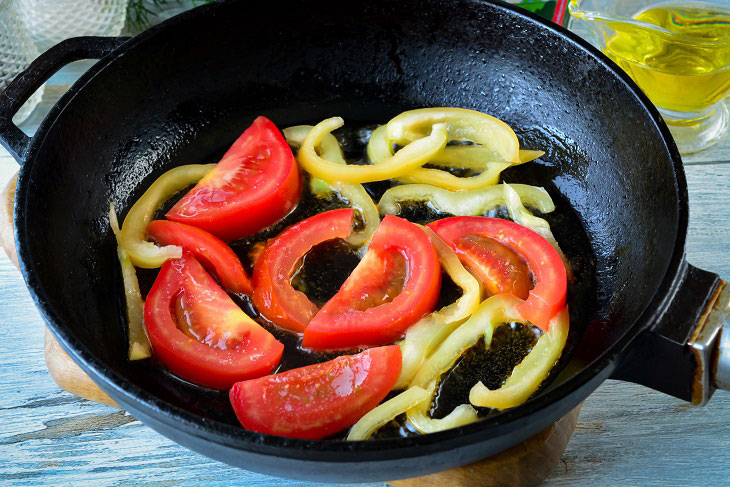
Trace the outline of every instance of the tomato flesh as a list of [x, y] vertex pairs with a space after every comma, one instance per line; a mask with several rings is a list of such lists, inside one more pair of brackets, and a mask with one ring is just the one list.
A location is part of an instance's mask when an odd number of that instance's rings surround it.
[[306, 295], [292, 287], [291, 280], [301, 264], [303, 256], [314, 246], [325, 241], [340, 238], [346, 238], [352, 230], [354, 212], [350, 207], [321, 213], [293, 225], [269, 242], [256, 260], [252, 278], [253, 286], [253, 303], [257, 310], [265, 317], [280, 327], [296, 332], [302, 332], [318, 310], [317, 306], [308, 299]]
[[336, 433], [353, 424], [382, 401], [395, 384], [401, 369], [401, 352], [397, 345], [369, 349], [356, 355], [344, 355], [330, 361], [291, 370], [278, 374], [236, 383], [230, 391], [229, 397], [234, 410], [242, 426], [246, 429], [263, 433], [302, 439], [320, 439]]
[[[510, 282], [517, 274], [510, 269], [513, 263], [503, 261], [496, 265], [494, 261], [515, 259], [504, 252], [486, 252], [480, 245], [490, 238], [507, 248], [526, 262], [535, 284], [529, 290], [527, 299], [517, 309], [525, 319], [544, 330], [548, 330], [549, 320], [560, 311], [565, 304], [567, 292], [567, 281], [565, 268], [559, 255], [549, 242], [533, 231], [509, 220], [476, 216], [449, 217], [427, 225], [454, 250], [465, 265], [471, 269], [481, 269], [496, 268], [496, 275], [506, 269], [505, 292], [520, 292], [521, 284], [509, 291]], [[517, 280], [525, 280], [521, 277], [517, 276]]]
[[321, 350], [350, 348], [360, 346], [374, 346], [390, 343], [402, 336], [406, 329], [434, 308], [440, 291], [441, 269], [436, 251], [426, 233], [416, 225], [394, 215], [386, 215], [373, 236], [366, 255], [338, 291], [311, 320], [305, 329], [302, 344], [305, 348]]
[[290, 149], [281, 133], [269, 119], [260, 116], [253, 123], [235, 142], [215, 167], [166, 214], [167, 219], [203, 229], [226, 241], [238, 239], [255, 233], [279, 220], [293, 209], [299, 198], [301, 190], [301, 179], [298, 166]]
[[532, 283], [527, 265], [523, 259], [515, 252], [505, 245], [492, 238], [475, 235], [468, 235], [457, 240], [456, 247], [459, 253], [471, 256], [469, 260], [469, 268], [481, 281], [487, 296], [503, 293], [509, 293], [521, 299], [527, 299]]
[[144, 312], [145, 324], [155, 356], [165, 367], [178, 376], [199, 385], [225, 390], [238, 381], [261, 376], [270, 372], [278, 363], [282, 355], [284, 346], [267, 331], [245, 314], [205, 270], [189, 251], [184, 251], [181, 259], [166, 260], [146, 299]]
[[166, 220], [156, 220], [149, 223], [146, 230], [148, 235], [161, 245], [177, 245], [192, 252], [195, 257], [206, 269], [217, 277], [223, 288], [232, 293], [251, 294], [252, 290], [250, 279], [237, 256], [228, 245], [210, 233], [196, 227]]

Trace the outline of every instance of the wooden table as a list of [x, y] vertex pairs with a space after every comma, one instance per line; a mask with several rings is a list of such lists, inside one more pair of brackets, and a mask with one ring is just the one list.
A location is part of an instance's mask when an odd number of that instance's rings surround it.
[[[226, 486], [230, 485], [265, 486], [317, 485], [279, 479], [235, 469], [192, 452], [164, 438], [121, 410], [87, 401], [62, 391], [47, 373], [43, 351], [44, 326], [20, 275], [4, 254], [0, 259], [0, 485], [19, 485]], [[545, 486], [583, 485], [600, 486], [626, 485], [730, 485], [730, 393], [718, 392], [707, 406], [701, 409], [640, 386], [609, 380], [585, 401], [573, 439]], [[726, 137], [716, 147], [700, 155], [684, 158], [690, 198], [690, 222], [687, 253], [691, 263], [730, 279], [730, 137]], [[21, 127], [32, 133], [52, 104], [90, 63], [75, 63], [50, 79], [43, 102]], [[17, 164], [0, 148], [0, 188], [16, 172]]]

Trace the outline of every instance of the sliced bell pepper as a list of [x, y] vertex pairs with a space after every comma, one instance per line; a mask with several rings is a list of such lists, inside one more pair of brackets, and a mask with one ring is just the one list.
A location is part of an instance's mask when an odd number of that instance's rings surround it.
[[[457, 191], [450, 191], [434, 186], [422, 184], [410, 184], [389, 188], [383, 195], [377, 205], [381, 214], [399, 214], [401, 202], [423, 202], [432, 205], [436, 210], [458, 216], [474, 216], [483, 215], [492, 210], [506, 204], [505, 195], [503, 185], [496, 185], [477, 190]], [[523, 203], [536, 208], [542, 213], [548, 213], [554, 211], [555, 207], [549, 195], [543, 188], [521, 184], [511, 184], [511, 188], [516, 192]]]
[[[365, 227], [360, 231], [351, 233], [346, 241], [355, 247], [359, 247], [369, 241], [378, 226], [380, 221], [377, 207], [370, 196], [361, 184], [335, 181], [330, 183], [322, 179], [312, 177], [310, 183], [310, 188], [315, 195], [328, 193], [334, 191], [347, 201], [349, 205], [360, 213]], [[346, 164], [338, 141], [332, 134], [328, 134], [321, 140], [321, 145], [317, 148], [322, 157], [327, 160], [342, 165]], [[314, 126], [301, 125], [286, 128], [283, 132], [289, 144], [296, 148], [300, 147], [309, 132]]]
[[156, 268], [161, 266], [167, 259], [180, 258], [182, 254], [182, 248], [176, 245], [159, 247], [146, 239], [146, 228], [162, 204], [175, 194], [197, 182], [214, 168], [216, 164], [199, 165], [195, 164], [177, 167], [164, 173], [156, 180], [152, 184], [130, 209], [125, 218], [119, 236], [119, 244], [126, 252], [135, 266], [145, 268]]
[[318, 154], [316, 150], [325, 136], [345, 124], [341, 117], [334, 117], [325, 120], [316, 125], [307, 135], [300, 149], [298, 159], [303, 168], [316, 177], [329, 181], [337, 181], [351, 183], [360, 183], [384, 180], [402, 176], [426, 163], [445, 146], [447, 139], [447, 133], [445, 124], [436, 124], [430, 129], [430, 133], [404, 147], [381, 164], [375, 165], [344, 165], [325, 159]]
[[[128, 358], [132, 361], [144, 359], [151, 356], [151, 345], [144, 329], [143, 317], [144, 313], [144, 304], [134, 266], [126, 251], [117, 243], [117, 255], [121, 268], [124, 288], [127, 320], [128, 350]], [[118, 242], [120, 232], [118, 220], [113, 203], [110, 206], [109, 218], [112, 230]]]
[[514, 407], [523, 403], [538, 389], [560, 357], [568, 336], [569, 328], [569, 315], [567, 305], [551, 320], [547, 332], [542, 335], [522, 362], [515, 367], [511, 374], [502, 386], [495, 390], [488, 389], [481, 381], [472, 387], [469, 397], [470, 402], [476, 406], [503, 409]]

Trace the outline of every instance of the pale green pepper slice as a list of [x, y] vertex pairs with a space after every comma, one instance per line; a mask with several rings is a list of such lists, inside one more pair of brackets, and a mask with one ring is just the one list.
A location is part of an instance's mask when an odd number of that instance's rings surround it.
[[470, 391], [469, 400], [475, 406], [503, 409], [514, 407], [523, 403], [538, 389], [560, 357], [568, 336], [569, 326], [569, 317], [568, 308], [564, 307], [551, 321], [547, 332], [542, 335], [522, 362], [515, 367], [509, 377], [501, 387], [495, 390], [488, 389], [481, 381], [474, 385]]
[[520, 163], [519, 143], [513, 130], [504, 122], [496, 118], [478, 111], [459, 108], [442, 107], [417, 109], [404, 112], [387, 122], [386, 137], [390, 144], [394, 143], [403, 146], [427, 135], [434, 124], [446, 124], [448, 131], [449, 141], [470, 141], [494, 152], [498, 157], [496, 162]]
[[[505, 194], [503, 185], [496, 185], [476, 190], [458, 191], [449, 191], [432, 185], [416, 184], [409, 184], [390, 188], [383, 195], [378, 203], [378, 207], [381, 214], [398, 214], [401, 208], [400, 203], [412, 201], [425, 202], [433, 206], [436, 210], [458, 216], [474, 216], [483, 215], [495, 208], [505, 205]], [[519, 184], [514, 184], [510, 187], [516, 192], [522, 202], [537, 209], [542, 213], [549, 213], [554, 211], [555, 207], [548, 193], [542, 188], [534, 186]]]
[[158, 268], [168, 259], [180, 258], [183, 250], [178, 246], [168, 246], [160, 247], [146, 239], [146, 227], [162, 204], [175, 194], [191, 185], [196, 183], [217, 165], [208, 163], [207, 165], [188, 165], [177, 167], [166, 172], [155, 181], [131, 208], [125, 218], [118, 239], [119, 244], [125, 251], [135, 266], [145, 268]]
[[407, 330], [405, 337], [399, 344], [402, 352], [402, 364], [401, 373], [393, 389], [399, 389], [407, 387], [422, 364], [448, 335], [476, 310], [479, 305], [481, 297], [481, 289], [479, 281], [465, 269], [452, 249], [427, 227], [423, 227], [431, 239], [437, 251], [442, 266], [446, 271], [454, 283], [462, 289], [462, 296], [452, 303], [437, 311], [428, 314]]
[[[125, 297], [129, 346], [128, 351], [128, 358], [133, 361], [147, 358], [151, 356], [151, 345], [144, 328], [144, 306], [135, 269], [126, 251], [118, 243], [117, 248], [117, 255], [121, 267]], [[110, 206], [109, 219], [112, 230], [118, 242], [120, 233], [118, 219], [112, 202]]]
[[346, 439], [349, 441], [368, 440], [375, 431], [409, 409], [429, 399], [429, 395], [427, 391], [419, 387], [412, 387], [376, 407], [364, 415], [351, 429]]
[[330, 182], [362, 183], [396, 178], [407, 174], [431, 160], [435, 154], [442, 150], [447, 140], [447, 133], [445, 124], [434, 124], [429, 135], [423, 137], [404, 147], [381, 164], [375, 165], [344, 165], [325, 159], [318, 154], [315, 148], [319, 146], [323, 138], [334, 130], [342, 126], [344, 122], [339, 116], [324, 120], [316, 125], [307, 135], [300, 149], [298, 159], [302, 167], [312, 175]]
[[[312, 177], [310, 181], [310, 188], [313, 194], [318, 195], [335, 192], [347, 201], [350, 206], [359, 211], [364, 223], [364, 229], [359, 232], [353, 232], [346, 240], [355, 247], [361, 246], [370, 239], [377, 228], [380, 222], [378, 209], [370, 196], [361, 184], [335, 181], [331, 183], [319, 178]], [[326, 160], [342, 165], [346, 164], [341, 148], [337, 140], [332, 134], [328, 133], [322, 139], [320, 145], [316, 148], [318, 153]], [[300, 147], [309, 132], [314, 127], [309, 125], [299, 125], [284, 129], [283, 133], [288, 143], [296, 148]]]

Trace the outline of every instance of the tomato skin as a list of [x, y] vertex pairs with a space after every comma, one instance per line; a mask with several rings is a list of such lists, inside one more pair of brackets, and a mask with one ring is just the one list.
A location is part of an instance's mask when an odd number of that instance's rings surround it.
[[251, 295], [252, 291], [250, 279], [237, 256], [228, 245], [210, 233], [196, 227], [166, 220], [156, 220], [149, 223], [146, 230], [149, 236], [162, 245], [177, 245], [189, 250], [206, 269], [217, 277], [223, 288], [232, 293]]
[[[261, 376], [268, 373], [279, 363], [284, 347], [271, 334], [255, 322], [240, 309], [188, 251], [184, 251], [182, 258], [169, 260], [165, 262], [146, 299], [144, 311], [145, 325], [156, 358], [169, 370], [180, 377], [196, 384], [217, 389], [226, 389], [238, 381]], [[180, 330], [173, 311], [179, 299], [186, 305], [191, 316], [188, 328], [214, 342], [210, 345], [205, 344]], [[225, 348], [226, 343], [235, 343], [235, 348]], [[214, 347], [217, 342], [222, 347]]]
[[401, 352], [397, 345], [369, 349], [356, 355], [344, 355], [330, 361], [287, 371], [282, 373], [236, 383], [230, 391], [229, 397], [234, 410], [242, 426], [248, 430], [293, 438], [320, 439], [336, 433], [353, 424], [382, 401], [395, 384], [401, 369]]
[[[404, 219], [387, 214], [373, 236], [366, 255], [341, 287], [337, 294], [326, 303], [305, 328], [302, 345], [306, 348], [325, 350], [350, 348], [358, 346], [375, 346], [390, 343], [402, 336], [406, 329], [434, 308], [440, 291], [441, 269], [437, 253], [427, 234], [416, 225]], [[405, 284], [401, 292], [388, 302], [366, 308], [362, 306], [362, 298], [375, 293], [373, 288], [385, 286], [381, 275], [389, 266], [388, 261], [396, 262], [393, 252], [400, 253], [407, 266]]]
[[525, 261], [536, 283], [526, 300], [518, 309], [524, 318], [542, 329], [547, 330], [550, 319], [558, 313], [565, 305], [567, 292], [567, 281], [565, 268], [559, 255], [547, 240], [531, 230], [509, 220], [476, 216], [464, 216], [441, 219], [427, 225], [454, 250], [465, 265], [471, 268], [477, 268], [489, 263], [479, 262], [479, 254], [463, 239], [473, 236], [490, 238], [508, 247]]
[[296, 206], [301, 192], [301, 178], [298, 166], [290, 148], [279, 130], [269, 119], [260, 115], [234, 143], [214, 169], [209, 173], [166, 214], [167, 219], [203, 229], [225, 241], [235, 240], [251, 235], [281, 219]]
[[292, 277], [305, 254], [314, 246], [324, 241], [339, 238], [345, 238], [351, 233], [355, 210], [351, 208], [343, 208], [318, 214], [289, 227], [269, 242], [256, 260], [252, 280], [254, 290], [252, 299], [255, 307], [262, 315], [279, 326], [294, 332], [302, 332], [319, 309], [303, 293], [294, 289], [290, 282]]

